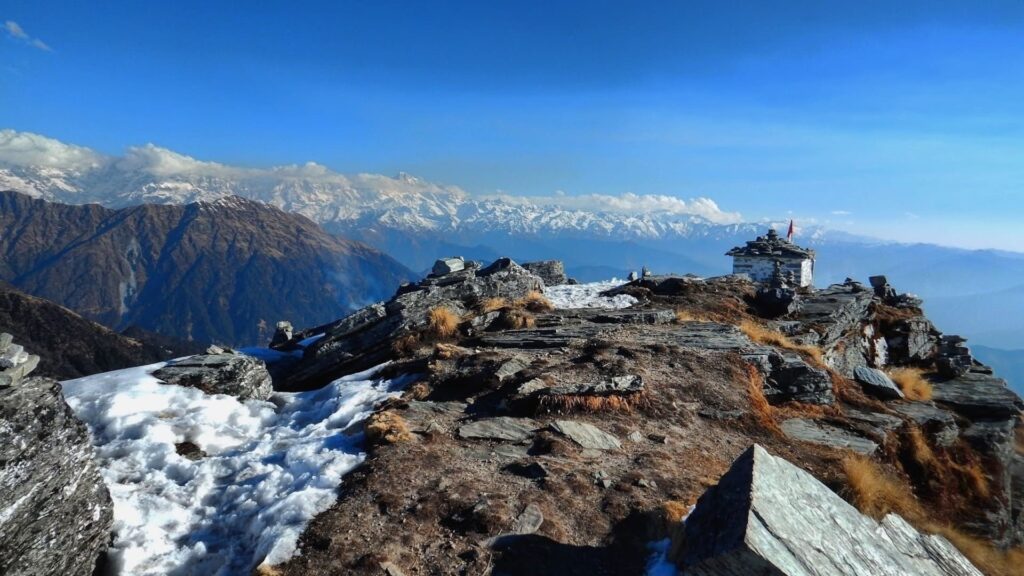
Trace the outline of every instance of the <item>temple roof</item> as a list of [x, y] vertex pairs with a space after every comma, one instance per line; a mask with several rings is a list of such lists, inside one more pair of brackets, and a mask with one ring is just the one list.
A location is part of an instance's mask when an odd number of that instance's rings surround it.
[[754, 240], [746, 242], [746, 246], [732, 248], [726, 255], [731, 256], [796, 258], [815, 258], [814, 250], [801, 247], [780, 236], [774, 229], [770, 229], [765, 236], [759, 236]]

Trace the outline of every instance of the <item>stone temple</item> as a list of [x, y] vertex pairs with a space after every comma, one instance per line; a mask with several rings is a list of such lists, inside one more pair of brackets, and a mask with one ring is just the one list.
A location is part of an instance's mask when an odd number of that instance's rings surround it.
[[733, 274], [747, 274], [754, 282], [770, 282], [775, 274], [777, 266], [789, 285], [803, 287], [812, 286], [815, 256], [814, 250], [800, 247], [789, 240], [779, 236], [775, 229], [770, 229], [765, 236], [759, 236], [754, 240], [746, 242], [746, 246], [734, 248], [725, 254], [733, 257]]

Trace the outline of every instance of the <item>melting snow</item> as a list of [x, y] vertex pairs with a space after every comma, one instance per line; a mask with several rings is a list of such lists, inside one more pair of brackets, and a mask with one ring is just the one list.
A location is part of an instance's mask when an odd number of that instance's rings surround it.
[[629, 307], [637, 303], [637, 299], [628, 295], [619, 295], [612, 297], [600, 296], [601, 292], [623, 285], [624, 281], [613, 279], [606, 281], [572, 285], [558, 285], [545, 288], [544, 294], [556, 308], [563, 309], [590, 308], [599, 308], [616, 309]]
[[[270, 402], [242, 401], [226, 395], [207, 395], [195, 389], [163, 384], [150, 374], [165, 364], [161, 363], [64, 381], [64, 393], [71, 408], [91, 428], [104, 478], [114, 502], [115, 538], [111, 553], [121, 575], [194, 574], [248, 574], [258, 563], [278, 564], [295, 554], [297, 539], [308, 521], [334, 503], [341, 478], [364, 459], [357, 436], [349, 436], [345, 429], [366, 417], [378, 402], [396, 393], [403, 382], [371, 379], [378, 368], [339, 379], [321, 389], [302, 393], [275, 393]], [[208, 455], [194, 462], [176, 453], [175, 444], [188, 441], [197, 445]]]

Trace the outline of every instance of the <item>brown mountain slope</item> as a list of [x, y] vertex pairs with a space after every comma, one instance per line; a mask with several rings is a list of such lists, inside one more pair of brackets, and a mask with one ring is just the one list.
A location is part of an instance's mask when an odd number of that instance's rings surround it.
[[50, 203], [12, 192], [0, 192], [0, 278], [27, 292], [72, 308], [86, 317], [118, 329], [133, 325], [158, 333], [201, 342], [217, 341], [232, 344], [251, 344], [265, 340], [278, 318], [305, 325], [318, 323], [390, 294], [409, 272], [387, 256], [362, 244], [333, 237], [306, 218], [257, 202], [234, 197], [182, 206], [148, 205], [112, 210], [95, 205], [75, 206]]
[[197, 352], [196, 347], [168, 341], [152, 342], [145, 338], [138, 339], [119, 334], [54, 303], [25, 294], [4, 283], [0, 283], [0, 331], [12, 334], [15, 341], [32, 353], [40, 356], [40, 364], [33, 374], [60, 379], [67, 379], [165, 360], [173, 357]]

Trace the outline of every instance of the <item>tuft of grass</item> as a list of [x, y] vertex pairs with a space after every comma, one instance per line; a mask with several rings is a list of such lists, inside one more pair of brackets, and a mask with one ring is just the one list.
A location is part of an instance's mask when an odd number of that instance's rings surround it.
[[709, 322], [708, 318], [702, 315], [693, 313], [692, 311], [684, 309], [677, 309], [675, 312], [675, 320], [677, 323], [694, 322]]
[[427, 331], [436, 338], [441, 339], [445, 339], [450, 338], [456, 334], [460, 320], [458, 316], [448, 308], [442, 306], [433, 308], [428, 312], [428, 322]]
[[416, 350], [420, 343], [419, 336], [413, 333], [409, 333], [394, 340], [391, 346], [392, 352], [399, 357], [410, 357]]
[[407, 389], [405, 393], [406, 397], [416, 400], [422, 400], [428, 397], [431, 391], [430, 387], [426, 383], [421, 381], [414, 384]]
[[924, 518], [923, 510], [908, 486], [894, 475], [884, 470], [876, 463], [869, 458], [857, 455], [845, 457], [841, 463], [847, 482], [850, 500], [861, 512], [879, 520], [889, 513], [897, 513], [915, 525]]
[[551, 311], [554, 307], [550, 300], [544, 296], [541, 292], [533, 290], [515, 303], [517, 307], [536, 313]]
[[939, 461], [920, 428], [914, 427], [910, 427], [907, 431], [906, 436], [910, 454], [913, 459], [921, 468], [930, 472], [936, 471], [939, 466]]
[[467, 355], [469, 351], [457, 345], [445, 343], [437, 343], [434, 348], [434, 357], [441, 360], [448, 360], [463, 357]]
[[502, 326], [508, 329], [525, 329], [535, 327], [536, 323], [536, 319], [530, 312], [523, 310], [512, 308], [503, 311], [499, 321]]
[[804, 345], [795, 343], [781, 333], [749, 320], [742, 320], [738, 328], [753, 341], [761, 344], [773, 346], [797, 352], [809, 357], [819, 366], [825, 366], [822, 350], [818, 347], [813, 345]]
[[389, 411], [384, 411], [372, 415], [367, 422], [365, 429], [366, 439], [371, 445], [392, 444], [409, 441], [413, 438], [405, 420], [396, 413]]
[[762, 374], [752, 365], [746, 365], [748, 394], [750, 399], [752, 413], [757, 423], [762, 427], [777, 435], [782, 433], [777, 421], [775, 410], [767, 400], [764, 394], [764, 384]]
[[926, 401], [932, 399], [933, 389], [932, 384], [925, 379], [922, 370], [918, 368], [907, 367], [891, 369], [888, 373], [891, 379], [897, 384], [904, 394], [905, 397], [910, 400], [919, 400]]
[[497, 297], [493, 298], [489, 298], [484, 300], [479, 304], [478, 309], [481, 314], [485, 314], [491, 312], [503, 309], [509, 306], [508, 301], [502, 297]]

